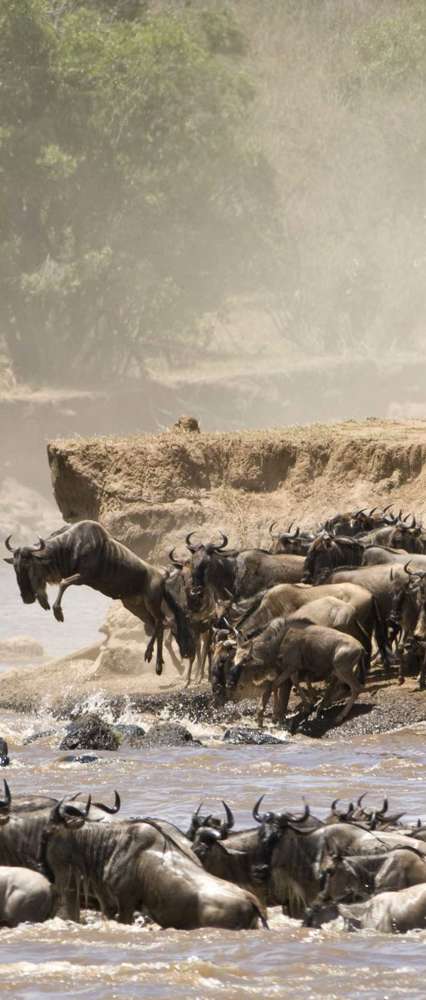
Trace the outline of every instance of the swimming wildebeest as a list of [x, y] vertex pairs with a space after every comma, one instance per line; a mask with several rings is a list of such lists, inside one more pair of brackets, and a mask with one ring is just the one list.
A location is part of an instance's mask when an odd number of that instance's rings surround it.
[[125, 546], [112, 537], [102, 525], [94, 521], [85, 520], [55, 533], [45, 540], [40, 539], [37, 546], [12, 549], [9, 536], [5, 544], [13, 556], [5, 560], [14, 566], [18, 584], [23, 602], [29, 605], [37, 600], [46, 611], [50, 607], [46, 591], [46, 584], [59, 584], [59, 591], [53, 606], [54, 617], [59, 621], [64, 621], [61, 603], [64, 592], [71, 585], [86, 585], [113, 599], [120, 599], [126, 608], [143, 621], [151, 635], [144, 657], [150, 663], [157, 642], [156, 672], [161, 675], [163, 664], [162, 651], [165, 605], [172, 611], [176, 625], [176, 636], [182, 657], [190, 657], [194, 651], [194, 640], [184, 610], [176, 600], [169, 585], [167, 573], [145, 562]]
[[346, 930], [362, 929], [372, 929], [380, 932], [395, 933], [405, 933], [410, 930], [426, 928], [426, 884], [422, 883], [397, 891], [382, 892], [367, 901], [350, 905], [344, 904], [338, 904], [338, 913], [344, 917]]
[[153, 919], [162, 926], [188, 930], [204, 926], [238, 929], [257, 927], [259, 922], [266, 923], [265, 911], [253, 895], [235, 885], [213, 876], [204, 870], [185, 836], [173, 825], [159, 819], [147, 818], [135, 821], [119, 821], [113, 824], [95, 824], [86, 824], [86, 809], [81, 809], [79, 814], [73, 804], [62, 802], [53, 809], [43, 838], [42, 861], [54, 879], [66, 916], [79, 920], [79, 900], [69, 893], [70, 875], [74, 877], [74, 886], [78, 883], [77, 875], [90, 881], [91, 889], [97, 897], [104, 913], [110, 917], [117, 916], [121, 923], [131, 923], [135, 911], [145, 908]]
[[40, 873], [23, 867], [0, 866], [0, 926], [14, 927], [23, 922], [38, 923], [49, 919], [54, 913], [56, 895], [54, 887], [50, 884], [47, 878]]

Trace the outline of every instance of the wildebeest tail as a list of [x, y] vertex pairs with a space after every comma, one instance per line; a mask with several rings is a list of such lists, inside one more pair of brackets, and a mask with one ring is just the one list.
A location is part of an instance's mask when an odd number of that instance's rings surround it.
[[164, 598], [166, 603], [173, 613], [176, 624], [176, 637], [182, 658], [187, 658], [192, 659], [195, 655], [195, 638], [186, 614], [182, 607], [175, 598], [166, 581], [165, 583], [164, 590]]

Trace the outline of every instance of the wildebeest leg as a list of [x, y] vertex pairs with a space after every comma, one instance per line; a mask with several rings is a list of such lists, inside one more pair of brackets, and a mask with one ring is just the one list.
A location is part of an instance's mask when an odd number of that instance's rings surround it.
[[193, 666], [196, 658], [194, 655], [189, 661], [188, 669], [185, 684], [185, 688], [189, 686], [191, 683], [192, 676], [192, 672]]
[[277, 699], [274, 707], [273, 722], [284, 722], [286, 716], [292, 685], [291, 679], [287, 679], [283, 684], [276, 688]]
[[[336, 723], [339, 723], [347, 717], [351, 710], [359, 693], [363, 689], [363, 684], [358, 681], [355, 673], [360, 657], [351, 664], [346, 664], [341, 666], [335, 662], [335, 673], [338, 679], [350, 688], [350, 696], [342, 711], [336, 718]], [[364, 656], [363, 652], [360, 656]]]
[[208, 660], [208, 678], [210, 681], [211, 667], [211, 641], [212, 631], [210, 628], [207, 632], [202, 634], [202, 651], [200, 671], [199, 677], [202, 682], [205, 678], [205, 665]]
[[272, 682], [267, 682], [264, 687], [264, 689], [261, 698], [261, 705], [257, 713], [257, 723], [259, 728], [263, 728], [264, 716], [265, 711], [271, 694], [273, 685]]
[[166, 638], [164, 641], [164, 646], [168, 653], [176, 670], [178, 670], [181, 675], [183, 671], [183, 665], [180, 659], [177, 657], [173, 647], [173, 639], [174, 637], [172, 632], [169, 628]]
[[157, 628], [155, 633], [157, 644], [156, 667], [156, 672], [159, 676], [162, 672], [164, 662], [162, 653], [163, 643], [164, 628], [162, 619], [157, 624]]
[[64, 617], [61, 605], [61, 601], [64, 593], [69, 586], [74, 585], [82, 585], [84, 582], [79, 572], [62, 580], [59, 586], [58, 594], [52, 607], [55, 619], [60, 622], [64, 622]]
[[80, 875], [76, 876], [70, 867], [60, 868], [55, 870], [55, 884], [58, 888], [58, 892], [60, 897], [60, 902], [57, 913], [61, 918], [80, 922]]

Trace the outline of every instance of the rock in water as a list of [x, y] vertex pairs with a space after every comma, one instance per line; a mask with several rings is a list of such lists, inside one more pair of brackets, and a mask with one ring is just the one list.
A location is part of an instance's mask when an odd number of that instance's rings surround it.
[[225, 731], [223, 741], [235, 744], [270, 745], [283, 745], [284, 741], [272, 734], [261, 729], [254, 729], [247, 727], [241, 727], [237, 728], [231, 728]]
[[88, 749], [95, 750], [117, 750], [120, 742], [119, 737], [112, 726], [105, 722], [97, 715], [89, 713], [80, 717], [71, 723], [66, 734], [60, 744], [59, 749], [64, 750]]
[[201, 745], [200, 741], [194, 740], [190, 732], [183, 726], [177, 723], [159, 723], [152, 726], [148, 732], [144, 737], [134, 737], [129, 740], [131, 746], [136, 746], [146, 748], [157, 747], [174, 747], [188, 745]]

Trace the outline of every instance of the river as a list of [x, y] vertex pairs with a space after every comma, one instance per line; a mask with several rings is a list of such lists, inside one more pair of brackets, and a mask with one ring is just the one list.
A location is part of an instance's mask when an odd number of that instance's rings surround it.
[[[81, 997], [85, 1000], [134, 1000], [187, 1000], [269, 998], [384, 1000], [388, 997], [424, 1000], [426, 989], [422, 980], [426, 963], [426, 930], [399, 937], [367, 933], [350, 934], [340, 930], [307, 930], [273, 910], [270, 914], [271, 929], [238, 933], [210, 930], [178, 932], [140, 926], [124, 927], [91, 915], [86, 925], [78, 926], [55, 919], [44, 924], [1, 931], [0, 981], [3, 995], [24, 1000], [52, 997]], [[34, 717], [2, 712], [0, 734], [9, 741], [11, 765], [5, 772], [12, 790], [57, 794], [85, 790], [109, 802], [116, 787], [122, 796], [122, 815], [147, 814], [168, 818], [185, 829], [192, 811], [202, 798], [209, 808], [219, 809], [222, 797], [232, 806], [238, 826], [252, 825], [250, 810], [261, 793], [266, 794], [266, 808], [300, 810], [304, 794], [314, 813], [324, 815], [334, 797], [350, 798], [368, 790], [372, 806], [388, 794], [391, 808], [404, 808], [412, 819], [426, 814], [426, 724], [380, 736], [359, 737], [351, 743], [292, 738], [280, 747], [243, 747], [223, 745], [219, 729], [189, 726], [206, 740], [207, 746], [174, 750], [132, 750], [123, 746], [117, 753], [99, 753], [96, 764], [65, 764], [58, 748], [61, 726], [47, 714]], [[5, 638], [21, 631], [40, 639], [50, 655], [82, 646], [95, 639], [106, 605], [85, 589], [67, 594], [67, 623], [59, 625], [37, 607], [23, 608], [4, 566], [0, 574], [0, 594], [3, 610], [1, 633]], [[36, 743], [25, 744], [27, 736], [43, 729], [55, 731]], [[144, 721], [127, 711], [121, 721]]]

